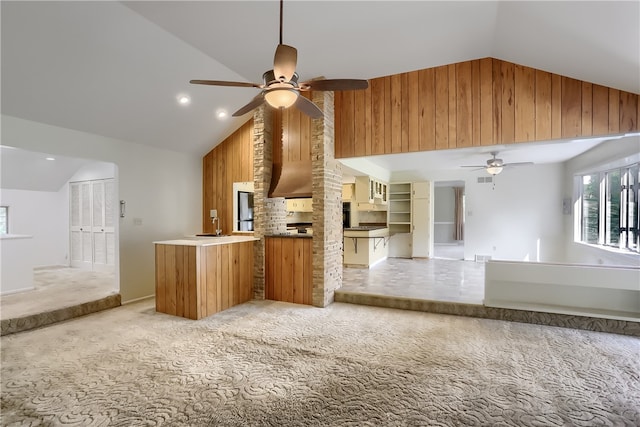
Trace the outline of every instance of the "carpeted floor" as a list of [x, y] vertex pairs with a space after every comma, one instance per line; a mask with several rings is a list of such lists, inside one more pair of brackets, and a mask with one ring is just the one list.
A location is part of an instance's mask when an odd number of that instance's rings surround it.
[[640, 425], [640, 338], [634, 337], [543, 326], [336, 303], [325, 309], [266, 301], [256, 301], [241, 305], [197, 322], [155, 313], [152, 300], [97, 313], [70, 321], [1, 338], [1, 425], [144, 426], [256, 426], [343, 426], [347, 425], [421, 426], [549, 426]]

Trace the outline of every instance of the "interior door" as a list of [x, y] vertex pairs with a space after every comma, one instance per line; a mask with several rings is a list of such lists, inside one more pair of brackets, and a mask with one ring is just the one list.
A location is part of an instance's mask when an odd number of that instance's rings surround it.
[[115, 263], [115, 214], [114, 210], [115, 184], [113, 179], [101, 180], [70, 183], [70, 226], [71, 266], [90, 270], [111, 271]]

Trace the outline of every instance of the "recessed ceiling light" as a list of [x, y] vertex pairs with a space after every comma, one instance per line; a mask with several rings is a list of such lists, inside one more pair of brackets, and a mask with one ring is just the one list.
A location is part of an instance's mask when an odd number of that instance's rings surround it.
[[180, 94], [182, 95], [178, 95], [177, 99], [179, 104], [183, 105], [187, 105], [190, 104], [191, 100], [189, 96], [188, 95]]
[[228, 117], [228, 113], [226, 109], [218, 109], [216, 112], [216, 117], [219, 119], [225, 119]]
[[56, 159], [53, 157], [46, 157], [46, 160], [50, 161], [54, 161]]

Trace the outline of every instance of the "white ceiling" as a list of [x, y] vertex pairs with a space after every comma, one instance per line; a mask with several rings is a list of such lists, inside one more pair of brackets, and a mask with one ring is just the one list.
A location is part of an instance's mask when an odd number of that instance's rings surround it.
[[[202, 156], [249, 118], [218, 120], [213, 115], [221, 107], [233, 112], [256, 95], [255, 89], [210, 87], [188, 85], [190, 79], [237, 80], [259, 82], [263, 72], [271, 67], [278, 36], [278, 1], [217, 1], [61, 2], [1, 1], [1, 104], [2, 114]], [[331, 78], [370, 78], [489, 56], [639, 94], [640, 88], [640, 2], [636, 1], [532, 1], [442, 1], [286, 1], [284, 7], [284, 42], [298, 47], [298, 70], [302, 80], [320, 76]], [[190, 107], [179, 106], [175, 99], [181, 92], [193, 98]]]

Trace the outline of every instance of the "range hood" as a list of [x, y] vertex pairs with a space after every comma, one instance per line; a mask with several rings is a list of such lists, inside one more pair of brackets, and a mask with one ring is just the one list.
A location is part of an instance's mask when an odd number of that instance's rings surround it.
[[291, 198], [307, 198], [312, 197], [312, 167], [311, 160], [302, 160], [294, 161], [282, 160], [280, 163], [273, 163], [271, 184], [268, 196], [272, 198], [278, 197]]

